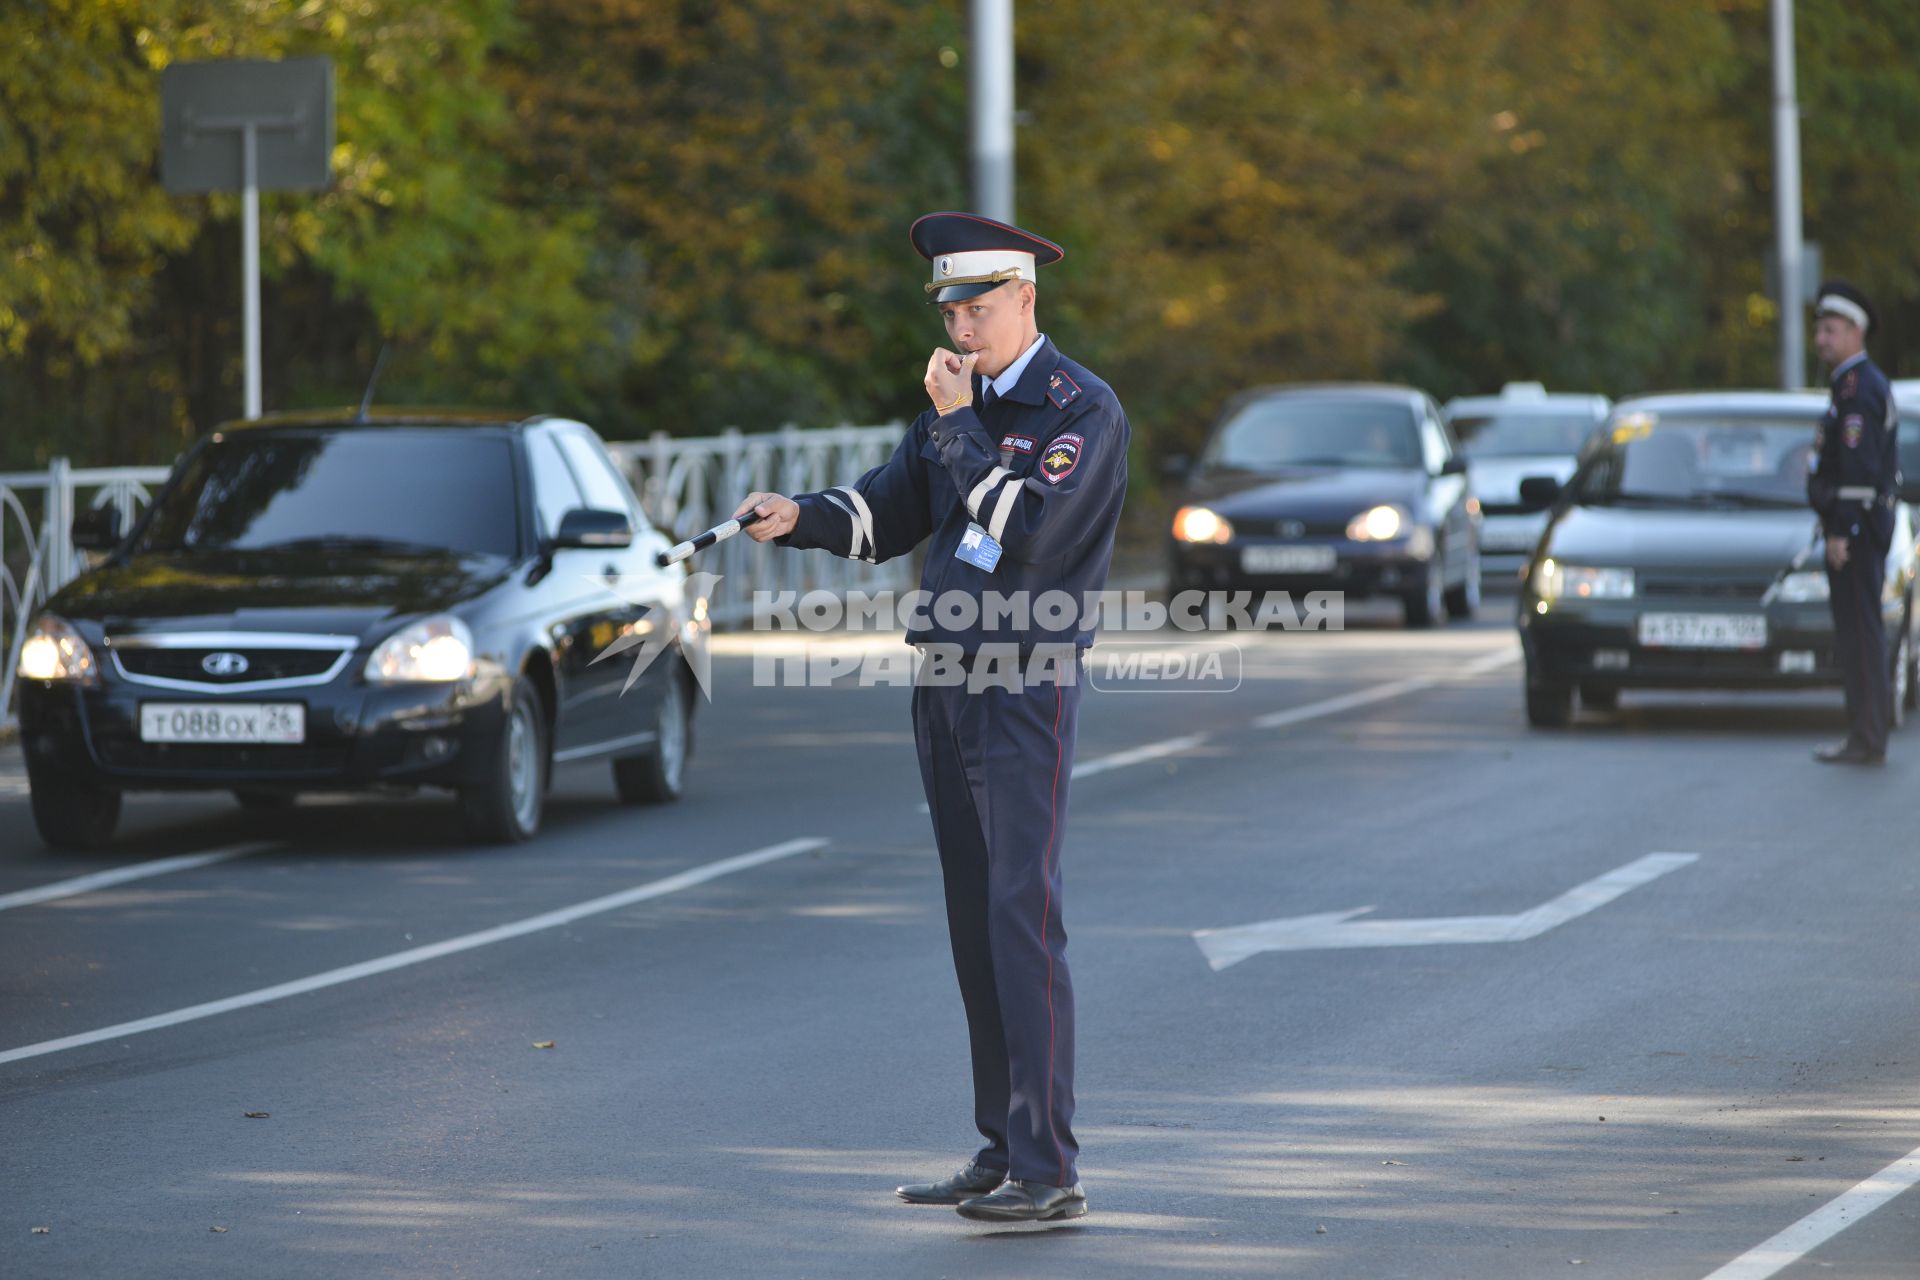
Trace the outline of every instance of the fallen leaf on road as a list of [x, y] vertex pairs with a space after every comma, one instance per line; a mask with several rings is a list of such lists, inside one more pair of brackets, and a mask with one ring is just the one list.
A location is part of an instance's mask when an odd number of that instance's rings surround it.
[[271, 1113], [263, 1111], [249, 1111], [243, 1112], [244, 1118], [257, 1119], [269, 1118]]
[[1788, 1162], [1803, 1162], [1806, 1158], [1803, 1156], [1796, 1155], [1784, 1158]]
[[50, 1228], [45, 1226], [36, 1226], [31, 1228], [31, 1234], [50, 1234]]
[[532, 1047], [539, 1049], [554, 1049], [557, 1043], [553, 1040], [533, 1042]]
[[1380, 1162], [1384, 1166], [1402, 1166], [1405, 1162], [1394, 1160], [1384, 1160]]
[[1323, 1224], [1315, 1227], [1316, 1234], [1327, 1234], [1327, 1229]]
[[210, 1226], [209, 1230], [213, 1233], [228, 1233], [228, 1227], [214, 1225], [216, 1226]]

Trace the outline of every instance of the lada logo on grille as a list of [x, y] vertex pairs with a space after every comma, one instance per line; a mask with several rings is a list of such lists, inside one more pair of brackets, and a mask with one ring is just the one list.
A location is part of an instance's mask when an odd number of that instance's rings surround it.
[[1278, 531], [1281, 537], [1296, 538], [1303, 536], [1307, 529], [1303, 522], [1295, 520], [1282, 521]]
[[228, 651], [210, 653], [201, 660], [202, 669], [209, 674], [218, 677], [236, 676], [245, 673], [249, 668], [249, 660], [240, 654]]

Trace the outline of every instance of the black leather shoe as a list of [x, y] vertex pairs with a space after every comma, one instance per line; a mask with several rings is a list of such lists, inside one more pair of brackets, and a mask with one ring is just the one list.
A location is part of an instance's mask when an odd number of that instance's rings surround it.
[[1817, 749], [1813, 754], [1817, 761], [1828, 764], [1874, 766], [1883, 765], [1886, 758], [1884, 752], [1873, 752], [1858, 743], [1850, 741], [1837, 746]]
[[917, 1204], [958, 1205], [971, 1198], [983, 1196], [1001, 1186], [1006, 1178], [1006, 1171], [987, 1168], [970, 1162], [951, 1177], [933, 1183], [904, 1185], [896, 1188], [896, 1195], [906, 1202]]
[[995, 1222], [1025, 1222], [1075, 1218], [1082, 1216], [1088, 1211], [1087, 1199], [1081, 1184], [1061, 1187], [1033, 1181], [1009, 1180], [995, 1192], [960, 1202], [957, 1210], [959, 1214], [973, 1220]]

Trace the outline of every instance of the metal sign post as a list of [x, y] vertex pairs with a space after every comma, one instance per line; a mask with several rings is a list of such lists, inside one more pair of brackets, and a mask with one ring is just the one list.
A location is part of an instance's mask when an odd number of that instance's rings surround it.
[[972, 130], [974, 212], [1005, 222], [1014, 221], [1014, 23], [1013, 0], [973, 0], [971, 15], [971, 63], [970, 86]]
[[1781, 387], [1790, 391], [1806, 385], [1805, 322], [1802, 254], [1803, 246], [1799, 122], [1796, 89], [1793, 0], [1772, 0], [1773, 88], [1777, 256], [1779, 281], [1779, 359]]
[[[275, 61], [229, 60], [175, 64], [162, 72], [163, 129], [162, 174], [166, 188], [175, 194], [239, 189], [242, 197], [243, 343], [245, 371], [245, 417], [258, 417], [262, 411], [259, 264], [259, 190], [314, 189], [328, 186], [334, 138], [333, 74], [330, 59], [318, 57]], [[207, 145], [211, 139], [232, 140], [226, 145]]]

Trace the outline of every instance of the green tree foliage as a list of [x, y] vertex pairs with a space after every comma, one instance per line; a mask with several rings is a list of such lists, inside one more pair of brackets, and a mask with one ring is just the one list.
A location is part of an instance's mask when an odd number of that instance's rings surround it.
[[[920, 408], [919, 367], [940, 336], [904, 233], [917, 213], [968, 206], [966, 4], [942, 0], [23, 0], [0, 55], [0, 456], [16, 462], [58, 451], [90, 461], [161, 458], [238, 406], [238, 250], [233, 197], [168, 197], [157, 188], [158, 71], [176, 59], [326, 53], [337, 62], [340, 140], [331, 190], [266, 198], [268, 406], [352, 401], [382, 336], [398, 340], [383, 396], [578, 410], [615, 435], [889, 419]], [[1147, 452], [1188, 448], [1225, 397], [1250, 384], [1314, 378], [1404, 378], [1446, 395], [1524, 377], [1620, 394], [1655, 386], [1766, 384], [1773, 380], [1769, 59], [1765, 0], [1240, 0], [1188, 7], [1145, 0], [1057, 0], [1019, 9], [1019, 217], [1069, 250], [1042, 283], [1042, 325], [1118, 385]], [[1808, 233], [1887, 313], [1875, 351], [1898, 370], [1920, 338], [1920, 271], [1904, 229], [1920, 195], [1920, 76], [1920, 8], [1902, 0], [1799, 0]]]

